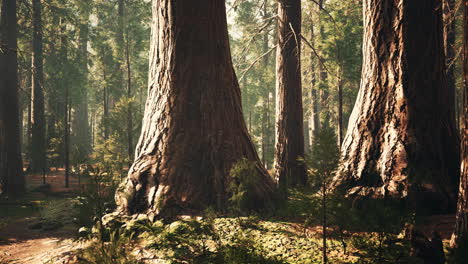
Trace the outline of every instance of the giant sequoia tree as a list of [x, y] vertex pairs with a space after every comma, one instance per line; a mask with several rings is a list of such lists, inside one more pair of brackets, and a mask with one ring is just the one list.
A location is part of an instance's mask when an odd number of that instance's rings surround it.
[[452, 237], [452, 241], [453, 245], [458, 246], [459, 241], [461, 238], [468, 239], [468, 0], [463, 0], [464, 10], [463, 24], [464, 26], [463, 59], [463, 71], [464, 75], [463, 82], [464, 80], [463, 110], [461, 136], [462, 152], [461, 159], [462, 159], [459, 191], [457, 213], [456, 224], [454, 233]]
[[441, 1], [434, 0], [420, 1], [364, 0], [364, 24], [365, 30], [363, 48], [364, 54], [361, 85], [357, 100], [349, 122], [347, 134], [342, 147], [342, 165], [337, 180], [350, 194], [357, 195], [405, 197], [409, 196], [414, 203], [420, 198], [432, 199], [431, 204], [443, 210], [454, 206], [459, 168], [458, 138], [450, 108], [450, 101], [445, 78], [445, 62], [442, 29], [442, 12], [440, 7]]
[[240, 91], [231, 60], [224, 0], [205, 0], [199, 1], [153, 0], [153, 18], [151, 42], [148, 98], [146, 103], [142, 131], [136, 150], [135, 160], [129, 172], [127, 180], [118, 191], [116, 197], [120, 209], [127, 213], [152, 213], [165, 216], [181, 213], [190, 213], [211, 206], [221, 209], [225, 206], [230, 195], [228, 187], [233, 180], [229, 173], [234, 164], [244, 158], [256, 163], [257, 183], [252, 193], [257, 206], [262, 206], [269, 199], [275, 185], [264, 168], [260, 165], [258, 156], [248, 134], [242, 114]]
[[22, 162], [20, 150], [19, 108], [18, 103], [17, 52], [17, 28], [16, 1], [8, 0], [1, 1], [0, 42], [0, 195], [4, 192], [15, 194], [24, 190], [24, 180], [22, 172]]
[[300, 65], [301, 39], [301, 5], [300, 0], [288, 1], [278, 1], [278, 37], [276, 71], [277, 75], [276, 86], [277, 99], [276, 106], [276, 137], [275, 160], [275, 172], [278, 183], [282, 187], [289, 185], [305, 184], [307, 179], [304, 163], [298, 160], [304, 157], [303, 109], [302, 104], [301, 69]]

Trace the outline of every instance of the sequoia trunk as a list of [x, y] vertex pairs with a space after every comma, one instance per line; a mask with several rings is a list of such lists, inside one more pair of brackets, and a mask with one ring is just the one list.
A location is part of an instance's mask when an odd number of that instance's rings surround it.
[[271, 197], [274, 187], [274, 182], [260, 163], [259, 159], [249, 135], [242, 115], [240, 91], [231, 60], [224, 0], [203, 0], [199, 1], [153, 0], [153, 19], [150, 52], [150, 64], [148, 98], [146, 103], [142, 131], [135, 153], [136, 159], [131, 168], [127, 179], [117, 192], [116, 197], [120, 210], [130, 214], [139, 213], [146, 213], [164, 216], [171, 216], [182, 213], [195, 213], [210, 206], [220, 209], [224, 209], [230, 196], [228, 187], [232, 180], [229, 173], [234, 164], [244, 158], [256, 163], [259, 182], [254, 191], [258, 207], [264, 205]]
[[298, 160], [304, 157], [304, 142], [303, 119], [300, 56], [301, 48], [301, 5], [300, 0], [286, 1], [282, 0], [278, 2], [278, 39], [276, 65], [276, 122], [275, 173], [276, 179], [281, 189], [283, 189], [287, 186], [306, 185], [307, 177], [304, 162]]
[[22, 167], [19, 119], [18, 92], [17, 63], [17, 30], [16, 1], [7, 0], [3, 0], [1, 4], [0, 39], [0, 138], [0, 194], [4, 193], [17, 194], [24, 191], [24, 181]]
[[417, 1], [400, 0], [396, 1], [385, 0], [381, 1], [364, 0], [364, 54], [361, 87], [350, 119], [346, 137], [342, 147], [342, 165], [338, 174], [337, 183], [342, 185], [350, 195], [377, 196], [375, 197], [390, 196], [398, 198], [409, 197], [412, 204], [417, 206], [424, 199], [424, 203], [433, 205], [432, 210], [441, 211], [453, 210], [455, 205], [457, 180], [456, 176], [459, 172], [459, 150], [458, 139], [454, 121], [451, 114], [445, 75], [445, 61], [442, 30], [442, 13], [439, 0]]

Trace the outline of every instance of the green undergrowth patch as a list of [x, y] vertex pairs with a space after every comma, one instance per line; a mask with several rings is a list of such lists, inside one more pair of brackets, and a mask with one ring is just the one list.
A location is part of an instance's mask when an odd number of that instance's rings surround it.
[[[229, 263], [275, 264], [286, 263], [321, 263], [320, 235], [312, 229], [307, 230], [297, 223], [262, 220], [257, 217], [230, 217], [206, 218], [199, 220], [179, 220], [168, 224], [160, 220], [153, 221], [142, 215], [121, 220], [115, 215], [110, 217], [107, 216], [92, 229], [87, 239], [93, 241], [93, 248], [85, 249], [79, 253], [81, 259], [87, 259], [88, 263], [99, 263], [88, 259], [103, 259], [102, 254], [103, 250], [96, 249], [121, 243], [114, 241], [120, 239], [127, 242], [121, 244], [129, 245], [128, 238], [134, 243], [123, 251], [107, 250], [108, 254], [116, 254], [107, 258], [117, 259], [121, 256], [134, 256], [132, 261], [121, 263], [138, 263], [138, 253], [149, 252], [153, 258], [166, 261], [160, 263]], [[328, 240], [329, 258], [333, 259], [333, 263], [356, 263], [358, 258], [350, 254], [343, 254], [340, 242], [336, 240]], [[95, 243], [103, 243], [98, 248]], [[99, 257], [93, 256], [92, 251]]]
[[[55, 226], [62, 226], [67, 223], [61, 224], [56, 224], [65, 219], [65, 215], [69, 215], [73, 212], [70, 208], [70, 203], [67, 198], [55, 197], [41, 197], [31, 193], [25, 193], [27, 194], [20, 199], [12, 199], [0, 198], [0, 232], [3, 228], [7, 228], [9, 224], [17, 223], [22, 221], [26, 222], [26, 225], [34, 227], [35, 224], [37, 229], [42, 229], [42, 224], [49, 221], [55, 223], [50, 225], [46, 224], [50, 227]], [[68, 218], [69, 222], [73, 220], [72, 218]]]
[[[312, 190], [304, 189], [289, 190], [289, 198], [278, 206], [275, 214], [256, 216], [221, 216], [212, 211], [207, 211], [200, 217], [168, 222], [155, 219], [146, 215], [122, 216], [117, 213], [106, 214], [92, 229], [81, 229], [86, 241], [91, 241], [92, 247], [85, 248], [80, 252], [83, 263], [107, 263], [103, 259], [121, 259], [123, 263], [146, 263], [144, 259], [156, 259], [161, 263], [186, 263], [197, 264], [240, 263], [251, 264], [287, 263], [296, 264], [322, 263], [322, 230], [321, 221], [323, 214], [319, 208], [322, 197]], [[410, 246], [401, 233], [404, 224], [412, 221], [411, 216], [401, 211], [400, 205], [385, 201], [365, 203], [358, 208], [351, 208], [350, 203], [340, 196], [330, 195], [327, 201], [327, 215], [329, 224], [327, 230], [327, 254], [329, 263], [340, 264], [348, 263], [365, 264], [378, 263], [382, 264], [419, 263], [410, 257]]]

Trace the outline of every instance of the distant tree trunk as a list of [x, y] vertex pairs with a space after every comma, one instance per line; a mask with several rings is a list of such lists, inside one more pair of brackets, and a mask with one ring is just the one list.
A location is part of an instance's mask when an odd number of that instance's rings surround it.
[[88, 52], [87, 48], [89, 39], [89, 5], [92, 3], [88, 0], [85, 0], [86, 5], [82, 11], [82, 20], [79, 26], [79, 42], [78, 46], [79, 50], [79, 61], [82, 73], [79, 77], [83, 78], [80, 80], [79, 95], [75, 97], [75, 121], [74, 126], [78, 129], [74, 129], [74, 135], [80, 158], [85, 159], [87, 158], [91, 150], [91, 131], [89, 121], [88, 98]]
[[455, 59], [455, 0], [443, 0], [443, 17], [444, 29], [443, 33], [444, 37], [444, 46], [446, 61], [446, 66], [447, 86], [449, 93], [449, 105], [451, 108], [452, 119], [456, 120], [456, 83], [454, 71], [455, 67], [454, 59]]
[[[320, 102], [320, 108], [323, 119], [322, 122], [322, 126], [326, 128], [330, 127], [331, 109], [329, 99], [329, 88], [327, 83], [328, 79], [328, 73], [326, 69], [322, 63], [319, 63], [318, 66], [319, 90]], [[319, 0], [318, 3], [319, 4], [318, 11], [318, 15], [319, 39], [323, 45], [325, 38], [324, 29], [323, 12], [323, 6], [324, 0]], [[323, 56], [323, 53], [320, 55]]]
[[276, 69], [276, 91], [277, 95], [276, 116], [276, 128], [275, 169], [275, 176], [280, 188], [285, 190], [286, 186], [305, 185], [307, 181], [306, 169], [304, 163], [297, 160], [304, 157], [303, 109], [302, 104], [301, 69], [300, 64], [301, 40], [300, 36], [301, 32], [301, 4], [299, 0], [287, 1], [282, 0], [278, 2], [278, 37]]
[[109, 113], [109, 100], [108, 98], [109, 96], [107, 84], [107, 76], [105, 67], [105, 63], [103, 61], [103, 81], [104, 85], [103, 90], [103, 110], [102, 123], [104, 135], [104, 139], [107, 140], [109, 137], [109, 129], [108, 125]]
[[[29, 82], [29, 94], [28, 98], [29, 100], [27, 104], [27, 111], [28, 111], [26, 116], [27, 118], [27, 125], [25, 139], [26, 150], [26, 154], [27, 160], [30, 160], [31, 152], [31, 146], [32, 122], [31, 124], [32, 118], [32, 75], [31, 78], [31, 82]], [[30, 169], [31, 165], [29, 162], [29, 167]]]
[[[265, 78], [263, 81], [264, 87], [263, 86], [264, 92], [263, 91], [262, 120], [261, 126], [262, 132], [262, 139], [261, 143], [262, 151], [262, 162], [268, 170], [268, 166], [266, 158], [267, 152], [268, 132], [267, 134], [268, 127], [267, 129], [268, 124], [267, 117], [268, 111], [269, 111], [267, 102], [269, 94], [268, 89]], [[262, 53], [265, 54], [269, 51], [268, 45], [268, 30], [263, 35], [263, 41], [262, 39], [263, 44], [262, 49], [263, 47]], [[262, 17], [264, 20], [268, 19], [267, 4], [268, 3], [264, 2], [263, 7]], [[268, 60], [269, 56], [267, 55], [263, 57], [262, 63], [265, 70], [268, 68]]]
[[343, 124], [343, 82], [342, 77], [343, 79], [343, 75], [342, 71], [343, 71], [341, 64], [338, 70], [338, 141], [340, 148], [343, 142], [343, 135], [344, 131]]
[[259, 159], [249, 135], [242, 115], [240, 90], [232, 64], [229, 45], [224, 1], [199, 0], [199, 1], [153, 0], [153, 19], [150, 52], [150, 64], [148, 99], [146, 105], [141, 135], [136, 150], [136, 159], [131, 168], [127, 179], [119, 189], [116, 197], [120, 210], [130, 214], [143, 213], [171, 216], [182, 213], [197, 213], [210, 206], [223, 210], [230, 196], [228, 187], [232, 180], [229, 173], [234, 163], [244, 158], [256, 163], [258, 178], [253, 193], [256, 207], [264, 206], [271, 197], [274, 186], [274, 182], [260, 163]]
[[463, 104], [463, 124], [461, 132], [461, 144], [462, 148], [461, 153], [461, 170], [459, 191], [456, 222], [455, 230], [452, 236], [452, 246], [458, 247], [458, 243], [461, 238], [468, 239], [468, 0], [463, 0], [464, 7], [463, 26], [464, 30], [463, 53], [463, 79], [464, 83]]
[[[310, 67], [311, 75], [311, 86], [310, 90], [311, 92], [310, 97], [311, 103], [311, 107], [310, 111], [311, 111], [309, 122], [309, 147], [311, 151], [314, 141], [315, 135], [319, 132], [320, 126], [319, 99], [317, 95], [316, 78], [316, 70], [315, 66], [316, 60], [315, 61], [316, 55], [313, 51], [311, 51], [310, 58], [311, 63]], [[310, 38], [311, 43], [314, 43], [315, 38], [313, 22], [311, 19], [310, 29], [311, 33]]]
[[32, 105], [31, 122], [31, 167], [34, 172], [42, 172], [46, 167], [46, 157], [45, 148], [46, 148], [44, 104], [43, 69], [42, 24], [41, 11], [41, 0], [32, 0], [33, 12], [33, 52], [32, 57], [33, 63], [32, 92], [31, 101]]
[[[64, 152], [65, 181], [65, 188], [69, 187], [70, 161], [70, 117], [71, 109], [69, 90], [69, 83], [66, 79], [61, 82], [65, 91], [64, 98]], [[61, 49], [61, 53], [64, 59], [62, 62], [62, 69], [63, 73], [62, 76], [68, 76], [67, 72], [68, 51], [68, 46], [65, 17], [60, 19]]]
[[364, 54], [361, 86], [354, 109], [350, 118], [348, 130], [342, 148], [342, 164], [337, 181], [352, 195], [375, 196], [391, 196], [397, 198], [408, 197], [413, 206], [425, 204], [419, 208], [431, 206], [431, 212], [454, 210], [458, 180], [455, 176], [459, 173], [459, 152], [458, 137], [450, 110], [450, 102], [445, 79], [445, 60], [443, 46], [441, 2], [436, 0], [418, 1], [364, 0]]
[[118, 77], [119, 83], [118, 90], [119, 88], [118, 94], [122, 96], [126, 94], [125, 83], [125, 78], [126, 72], [124, 64], [125, 58], [125, 45], [124, 30], [125, 26], [124, 22], [125, 18], [125, 0], [117, 0], [117, 25], [116, 46], [117, 50], [116, 54], [117, 58], [117, 65], [119, 73]]
[[[133, 161], [134, 156], [133, 149], [133, 121], [132, 108], [133, 104], [129, 104], [128, 106], [127, 121], [127, 126], [128, 148], [128, 157], [130, 162], [129, 167]], [[127, 77], [127, 97], [130, 98], [132, 97], [131, 82], [131, 68], [129, 50], [129, 38], [128, 33], [127, 31], [126, 44], [126, 55]]]
[[0, 122], [0, 194], [7, 193], [14, 195], [18, 194], [24, 191], [25, 185], [22, 166], [21, 149], [18, 92], [18, 83], [17, 44], [17, 28], [16, 1], [6, 0], [2, 0], [1, 4], [0, 23]]

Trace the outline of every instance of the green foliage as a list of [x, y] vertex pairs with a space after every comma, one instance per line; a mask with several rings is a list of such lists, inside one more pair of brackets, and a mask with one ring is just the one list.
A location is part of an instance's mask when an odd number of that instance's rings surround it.
[[242, 159], [232, 166], [230, 173], [230, 176], [232, 180], [229, 186], [229, 192], [232, 194], [230, 200], [229, 198], [231, 209], [236, 213], [243, 213], [251, 211], [257, 209], [258, 204], [256, 204], [257, 198], [255, 195], [254, 189], [259, 181], [260, 176], [258, 171], [256, 167], [256, 163], [246, 159]]
[[136, 260], [130, 253], [131, 242], [131, 238], [126, 236], [121, 236], [118, 231], [115, 231], [110, 234], [110, 238], [108, 242], [101, 240], [92, 240], [89, 246], [85, 247], [84, 249], [80, 249], [77, 253], [78, 259], [77, 263], [82, 264], [138, 264], [143, 262]]
[[242, 263], [249, 264], [265, 264], [284, 263], [276, 258], [267, 257], [253, 237], [249, 235], [247, 231], [241, 229], [231, 237], [224, 241], [218, 232], [212, 219], [208, 219], [204, 221], [175, 221], [165, 226], [160, 222], [156, 222], [146, 229], [151, 231], [143, 233], [140, 237], [152, 248], [162, 251], [167, 258], [173, 263], [214, 264], [222, 263], [233, 264]]
[[103, 167], [97, 166], [94, 168], [89, 166], [82, 172], [82, 176], [86, 182], [86, 183], [81, 190], [80, 194], [76, 199], [80, 202], [75, 206], [78, 212], [78, 223], [81, 225], [89, 226], [95, 222], [95, 219], [99, 219], [108, 211], [115, 209], [115, 204], [114, 195], [120, 181], [119, 179], [116, 179], [110, 167]]
[[126, 129], [128, 124], [128, 114], [131, 113], [134, 121], [132, 130], [132, 134], [134, 141], [134, 145], [140, 130], [140, 122], [136, 122], [136, 120], [141, 120], [141, 113], [135, 110], [135, 104], [136, 102], [134, 98], [121, 97], [109, 114], [109, 118], [105, 120], [106, 124], [112, 132], [107, 139], [101, 138], [98, 144], [95, 146], [93, 156], [95, 163], [106, 168], [112, 172], [114, 176], [122, 178], [126, 176], [126, 171], [133, 158], [128, 156], [128, 134]]
[[360, 258], [354, 263], [359, 264], [371, 264], [375, 263], [388, 264], [408, 263], [417, 264], [423, 264], [417, 259], [410, 256], [410, 247], [409, 242], [393, 234], [387, 233], [371, 233], [360, 236], [353, 236], [351, 239], [351, 245], [360, 252], [356, 255]]
[[74, 199], [69, 198], [67, 199], [60, 199], [52, 200], [47, 202], [42, 205], [39, 211], [39, 222], [32, 222], [31, 228], [39, 228], [46, 231], [51, 230], [57, 229], [63, 226], [70, 225], [74, 225], [76, 221], [77, 212], [69, 209], [75, 206], [78, 202]]
[[339, 161], [339, 149], [336, 135], [333, 128], [327, 127], [323, 127], [320, 131], [316, 133], [312, 147], [310, 158], [308, 160], [307, 164], [311, 171], [310, 175], [309, 180], [312, 186], [320, 186], [325, 185], [327, 189], [331, 179], [334, 175], [334, 172], [337, 168]]

